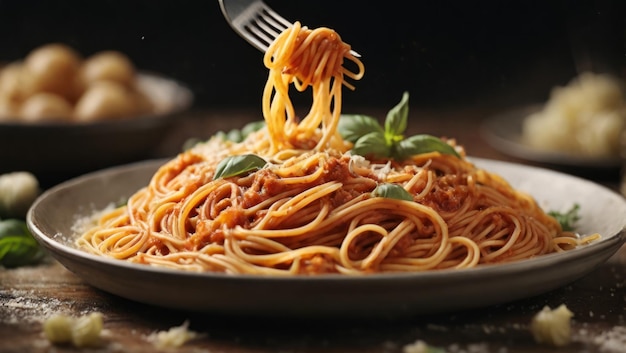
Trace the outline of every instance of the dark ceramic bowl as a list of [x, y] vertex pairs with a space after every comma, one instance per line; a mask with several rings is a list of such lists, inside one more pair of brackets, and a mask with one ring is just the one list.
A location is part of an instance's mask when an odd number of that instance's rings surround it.
[[185, 86], [174, 80], [153, 74], [141, 73], [137, 80], [138, 87], [157, 105], [156, 114], [88, 123], [24, 123], [14, 122], [0, 123], [0, 173], [16, 171], [28, 171], [36, 175], [40, 181], [48, 186], [69, 178], [91, 171], [153, 157], [153, 153], [169, 132], [178, 118], [189, 109], [193, 101], [193, 93]]

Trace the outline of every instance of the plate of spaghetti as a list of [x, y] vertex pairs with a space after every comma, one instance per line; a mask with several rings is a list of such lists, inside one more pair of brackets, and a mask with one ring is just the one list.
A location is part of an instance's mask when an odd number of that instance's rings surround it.
[[[493, 305], [545, 292], [582, 277], [611, 256], [624, 242], [626, 202], [619, 194], [591, 182], [558, 172], [520, 165], [467, 157], [464, 148], [453, 140], [424, 135], [404, 136], [408, 111], [408, 93], [389, 111], [383, 125], [371, 116], [341, 114], [342, 87], [355, 88], [348, 80], [360, 80], [365, 66], [336, 32], [327, 28], [308, 29], [296, 22], [276, 39], [263, 58], [270, 72], [263, 94], [263, 122], [242, 128], [235, 140], [219, 134], [194, 145], [173, 158], [131, 164], [91, 173], [55, 186], [41, 195], [30, 209], [26, 220], [35, 237], [66, 267], [93, 286], [128, 299], [164, 307], [229, 315], [292, 317], [399, 317]], [[312, 92], [312, 104], [308, 113], [299, 119], [290, 98], [290, 89]], [[579, 211], [567, 223], [559, 220], [573, 208]], [[352, 70], [344, 68], [344, 60], [354, 65]]]

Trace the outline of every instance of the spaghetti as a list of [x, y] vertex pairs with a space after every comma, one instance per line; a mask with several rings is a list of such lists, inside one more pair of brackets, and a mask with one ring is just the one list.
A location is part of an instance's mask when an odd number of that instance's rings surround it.
[[[482, 264], [509, 262], [575, 247], [579, 241], [575, 235], [564, 231], [556, 220], [544, 212], [531, 197], [514, 189], [501, 177], [477, 168], [465, 158], [464, 150], [452, 140], [446, 142], [457, 151], [458, 155], [436, 152], [418, 153], [403, 161], [381, 158], [366, 158], [351, 153], [352, 144], [342, 138], [337, 129], [341, 113], [342, 85], [354, 89], [345, 79], [360, 80], [365, 67], [335, 32], [326, 28], [311, 30], [296, 23], [278, 37], [266, 52], [264, 63], [270, 69], [263, 95], [264, 128], [252, 133], [240, 143], [214, 137], [193, 147], [167, 162], [154, 174], [149, 184], [132, 195], [124, 206], [108, 211], [76, 241], [78, 246], [92, 253], [138, 263], [195, 271], [225, 272], [230, 274], [307, 275], [334, 273], [349, 275], [397, 271], [417, 271], [472, 267]], [[229, 156], [259, 156], [267, 165], [223, 178], [218, 171]], [[302, 92], [310, 88], [312, 92], [312, 107], [304, 118], [299, 120], [289, 97], [290, 86]], [[381, 184], [398, 186], [410, 195], [410, 199], [380, 196], [374, 192]], [[356, 66], [355, 72], [345, 69], [344, 60], [352, 61]]]

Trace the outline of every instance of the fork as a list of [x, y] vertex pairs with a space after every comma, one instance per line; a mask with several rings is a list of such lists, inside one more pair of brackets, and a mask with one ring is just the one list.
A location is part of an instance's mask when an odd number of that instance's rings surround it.
[[293, 24], [274, 11], [261, 0], [219, 0], [220, 6], [223, 13], [230, 25], [238, 34], [255, 47], [264, 53], [277, 36]]
[[[219, 0], [220, 7], [224, 16], [230, 25], [238, 34], [255, 47], [263, 52], [267, 51], [271, 43], [285, 30], [294, 24], [277, 13], [261, 0]], [[360, 57], [359, 54], [351, 50], [351, 54], [356, 57]]]

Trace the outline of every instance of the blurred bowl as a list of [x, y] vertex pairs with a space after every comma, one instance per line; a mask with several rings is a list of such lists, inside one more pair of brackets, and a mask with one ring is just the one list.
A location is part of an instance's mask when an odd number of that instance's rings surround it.
[[137, 81], [138, 89], [145, 93], [156, 107], [156, 113], [139, 116], [85, 123], [73, 122], [51, 123], [0, 122], [0, 173], [16, 171], [28, 171], [34, 174], [44, 186], [49, 186], [70, 178], [94, 170], [154, 157], [155, 151], [169, 132], [176, 121], [193, 103], [193, 93], [186, 87], [177, 81], [155, 74], [142, 72], [138, 74]]

